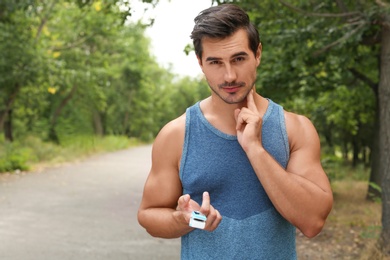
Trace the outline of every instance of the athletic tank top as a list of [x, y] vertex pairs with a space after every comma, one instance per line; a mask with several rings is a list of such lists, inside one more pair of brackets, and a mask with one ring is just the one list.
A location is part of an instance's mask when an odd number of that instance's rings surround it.
[[[201, 204], [203, 191], [209, 191], [211, 203], [222, 215], [222, 220], [217, 229], [212, 232], [196, 229], [183, 236], [181, 240], [181, 259], [296, 259], [295, 228], [278, 213], [271, 202], [254, 171], [245, 153], [238, 142], [237, 136], [223, 133], [210, 124], [203, 115], [199, 103], [187, 108], [186, 115], [185, 138], [180, 167], [180, 177], [183, 188], [183, 194], [190, 194], [191, 198]], [[286, 168], [289, 158], [289, 147], [284, 118], [283, 108], [269, 99], [269, 105], [263, 117], [262, 138], [263, 146], [282, 167]]]

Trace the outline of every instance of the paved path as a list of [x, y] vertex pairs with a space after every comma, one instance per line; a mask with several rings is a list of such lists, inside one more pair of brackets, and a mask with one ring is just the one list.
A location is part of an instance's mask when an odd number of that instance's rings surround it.
[[108, 259], [112, 260], [133, 259], [167, 259], [171, 260], [179, 259], [180, 243], [179, 239], [167, 240], [152, 238], [138, 225], [136, 214], [142, 193], [143, 185], [150, 167], [150, 158], [151, 146], [142, 146], [136, 148], [103, 155], [96, 156], [81, 162], [33, 173], [13, 175], [0, 175], [0, 260], [7, 260], [90, 260]]

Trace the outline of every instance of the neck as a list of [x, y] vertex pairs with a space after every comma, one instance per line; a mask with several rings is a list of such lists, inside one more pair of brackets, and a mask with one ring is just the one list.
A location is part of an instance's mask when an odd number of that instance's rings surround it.
[[[236, 128], [236, 121], [234, 115], [235, 109], [239, 109], [247, 105], [246, 100], [242, 102], [235, 104], [229, 104], [220, 99], [217, 95], [211, 95], [210, 97], [202, 101], [200, 105], [203, 114], [208, 121], [218, 129], [225, 133], [235, 135], [236, 133], [235, 126]], [[268, 104], [267, 100], [258, 94], [254, 92], [254, 100], [256, 104], [259, 113], [264, 114], [266, 110]]]

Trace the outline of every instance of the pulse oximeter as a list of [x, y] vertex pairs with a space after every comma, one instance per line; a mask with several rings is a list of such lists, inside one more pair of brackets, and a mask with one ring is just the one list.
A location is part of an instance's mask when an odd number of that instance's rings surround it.
[[189, 226], [194, 228], [203, 229], [205, 228], [205, 226], [207, 218], [206, 216], [198, 211], [193, 211], [191, 215], [190, 222], [189, 221]]

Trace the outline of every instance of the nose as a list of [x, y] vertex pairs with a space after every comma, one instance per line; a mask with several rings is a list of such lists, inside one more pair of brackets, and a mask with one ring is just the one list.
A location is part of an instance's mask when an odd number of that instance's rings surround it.
[[237, 77], [236, 73], [234, 69], [231, 65], [226, 65], [225, 69], [225, 73], [224, 78], [226, 82], [234, 82], [237, 78]]

